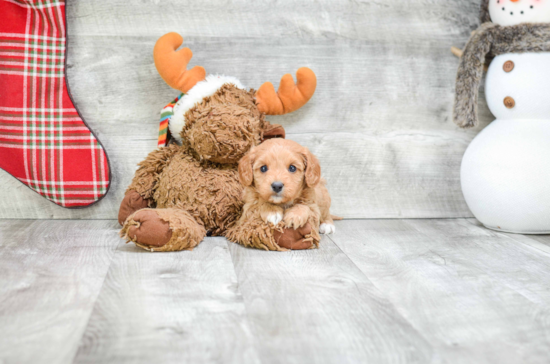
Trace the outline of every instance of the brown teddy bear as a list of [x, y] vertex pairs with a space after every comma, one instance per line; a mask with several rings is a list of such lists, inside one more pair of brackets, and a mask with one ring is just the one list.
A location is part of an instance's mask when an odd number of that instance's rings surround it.
[[202, 67], [196, 66], [190, 70], [185, 69], [193, 54], [188, 48], [175, 51], [184, 41], [178, 33], [169, 33], [158, 39], [154, 49], [154, 61], [160, 75], [170, 86], [184, 93], [173, 107], [174, 113], [170, 121], [169, 131], [173, 139], [168, 145], [152, 152], [141, 162], [120, 206], [118, 221], [122, 225], [121, 236], [142, 248], [153, 251], [175, 251], [195, 248], [207, 235], [218, 236], [227, 236], [230, 229], [233, 240], [244, 245], [268, 250], [305, 249], [318, 246], [318, 235], [309, 224], [297, 230], [269, 225], [258, 219], [235, 225], [240, 217], [243, 204], [242, 197], [243, 186], [239, 182], [237, 167], [240, 159], [252, 148], [266, 139], [285, 136], [284, 129], [279, 125], [272, 125], [265, 119], [265, 115], [277, 115], [289, 113], [300, 108], [312, 97], [316, 87], [316, 76], [309, 68], [300, 68], [296, 75], [297, 81], [296, 85], [290, 73], [282, 77], [277, 94], [271, 83], [266, 82], [257, 91], [247, 90], [235, 77], [207, 75]]

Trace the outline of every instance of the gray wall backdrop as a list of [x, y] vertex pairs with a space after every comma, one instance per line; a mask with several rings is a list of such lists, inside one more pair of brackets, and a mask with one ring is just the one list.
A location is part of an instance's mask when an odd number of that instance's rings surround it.
[[451, 3], [447, 0], [288, 0], [266, 1], [234, 0], [144, 0], [131, 2], [120, 0], [72, 0], [67, 7], [69, 31], [68, 78], [76, 105], [106, 148], [113, 172], [112, 186], [108, 196], [92, 207], [78, 210], [63, 209], [42, 198], [5, 172], [0, 170], [0, 218], [116, 219], [119, 203], [139, 161], [156, 147], [159, 111], [178, 94], [163, 82], [153, 64], [152, 49], [157, 38], [171, 30], [184, 35], [186, 45], [194, 51], [192, 63], [204, 66], [209, 73], [221, 73], [236, 76], [247, 86], [257, 88], [266, 80], [276, 84], [284, 73], [293, 73], [301, 66], [311, 67], [318, 75], [318, 89], [310, 103], [294, 114], [268, 119], [285, 126], [289, 138], [308, 146], [319, 158], [333, 198], [333, 212], [347, 218], [431, 218], [472, 216], [462, 196], [459, 178], [460, 162], [465, 149], [474, 136], [493, 119], [481, 93], [481, 125], [474, 130], [462, 131], [451, 122], [454, 81], [458, 60], [448, 51], [451, 45], [463, 46], [478, 22], [478, 0], [465, 0]]

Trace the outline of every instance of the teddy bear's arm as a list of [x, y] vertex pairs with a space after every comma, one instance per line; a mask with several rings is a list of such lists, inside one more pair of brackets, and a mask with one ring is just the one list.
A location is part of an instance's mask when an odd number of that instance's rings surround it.
[[133, 179], [126, 192], [133, 190], [137, 191], [141, 195], [146, 199], [151, 199], [158, 185], [159, 177], [163, 170], [169, 163], [173, 155], [179, 151], [181, 147], [175, 144], [152, 151], [143, 161], [138, 164], [139, 167], [136, 172]]
[[158, 185], [159, 176], [163, 170], [169, 163], [174, 154], [175, 154], [182, 148], [174, 144], [166, 147], [152, 151], [143, 161], [138, 164], [139, 167], [135, 174], [133, 179], [126, 191], [125, 196], [120, 206], [118, 219], [120, 224], [123, 225], [126, 218], [136, 211], [148, 207], [154, 207], [153, 195]]

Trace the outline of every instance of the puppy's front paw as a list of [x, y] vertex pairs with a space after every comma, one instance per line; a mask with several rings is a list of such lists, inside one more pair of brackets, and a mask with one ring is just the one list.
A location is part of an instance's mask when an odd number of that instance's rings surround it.
[[309, 215], [300, 210], [289, 210], [285, 213], [284, 217], [285, 227], [297, 229], [303, 226], [307, 223]]
[[266, 222], [270, 223], [274, 225], [280, 224], [278, 223], [281, 222], [283, 218], [283, 214], [280, 212], [271, 212], [266, 215]]
[[327, 223], [323, 223], [320, 225], [319, 232], [322, 234], [331, 234], [335, 232], [335, 225]]

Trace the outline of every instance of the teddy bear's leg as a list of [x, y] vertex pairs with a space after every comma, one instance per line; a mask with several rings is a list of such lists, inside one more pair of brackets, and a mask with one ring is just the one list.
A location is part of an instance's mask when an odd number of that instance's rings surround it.
[[315, 225], [311, 222], [306, 223], [303, 227], [297, 229], [289, 228], [285, 228], [281, 223], [274, 228], [258, 218], [253, 218], [245, 221], [240, 221], [226, 232], [226, 237], [230, 240], [244, 246], [267, 250], [278, 251], [311, 249], [318, 247], [320, 239], [319, 234], [311, 227]]
[[311, 222], [307, 222], [304, 226], [296, 229], [292, 228], [276, 228], [273, 233], [275, 241], [282, 248], [293, 250], [300, 250], [316, 248], [319, 247], [320, 237], [316, 230], [312, 228]]
[[139, 166], [130, 185], [127, 189], [126, 194], [120, 206], [118, 220], [121, 226], [131, 214], [141, 209], [154, 206], [153, 195], [157, 187], [159, 175], [172, 157], [178, 150], [177, 146], [173, 145], [152, 151], [143, 161], [139, 163]]
[[119, 224], [122, 226], [128, 217], [137, 211], [149, 207], [149, 200], [146, 199], [135, 190], [129, 190], [124, 197], [119, 208], [118, 219]]
[[168, 209], [154, 209], [146, 208], [138, 211], [129, 216], [125, 221], [120, 233], [121, 237], [125, 238], [128, 242], [131, 241], [141, 248], [152, 251], [168, 251], [191, 250], [201, 242], [206, 235], [206, 229], [200, 224], [187, 212], [183, 210], [170, 208]]

